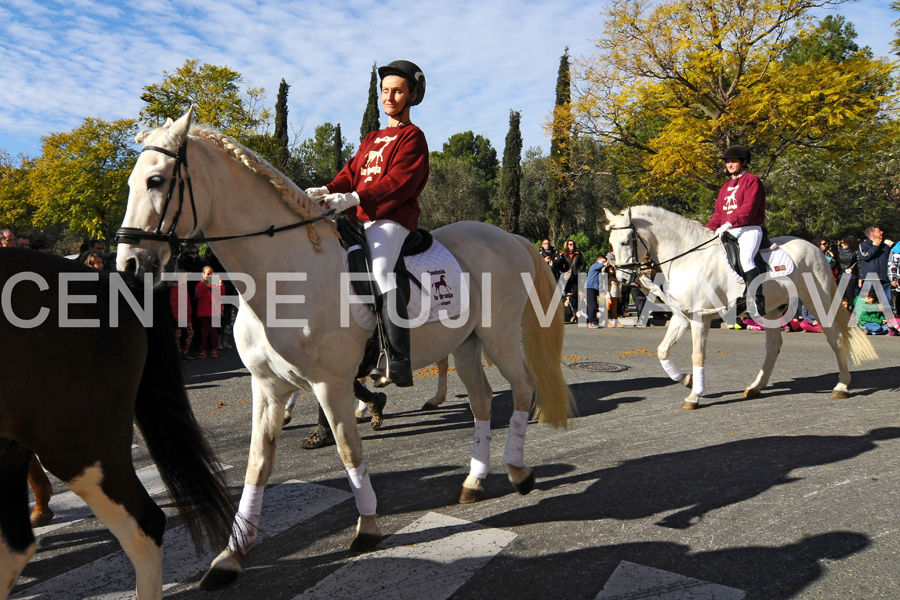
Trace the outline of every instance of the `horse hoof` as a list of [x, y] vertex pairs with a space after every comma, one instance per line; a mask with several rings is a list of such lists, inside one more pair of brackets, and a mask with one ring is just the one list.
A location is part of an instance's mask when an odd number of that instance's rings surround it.
[[849, 398], [849, 392], [842, 390], [833, 390], [830, 396], [834, 399], [845, 399]]
[[237, 578], [241, 569], [239, 561], [236, 554], [226, 549], [214, 560], [210, 568], [200, 581], [199, 586], [202, 591], [212, 591], [221, 589], [233, 583]]
[[354, 538], [349, 547], [350, 550], [354, 552], [370, 552], [374, 550], [381, 538], [381, 536], [372, 534], [362, 533], [358, 533]]
[[282, 427], [286, 426], [291, 422], [292, 418], [291, 412], [285, 409], [283, 417], [283, 422]]
[[687, 374], [682, 378], [681, 383], [684, 387], [689, 388], [693, 387], [692, 386], [692, 374]]
[[682, 409], [689, 410], [693, 410], [697, 408], [699, 403], [696, 401], [689, 401], [685, 400], [681, 406]]
[[527, 477], [518, 483], [513, 483], [513, 485], [519, 494], [526, 495], [530, 493], [534, 488], [535, 483], [536, 479], [533, 471], [531, 471]]
[[483, 489], [474, 489], [463, 487], [459, 499], [459, 503], [464, 504], [475, 503], [482, 500], [484, 494]]
[[30, 516], [30, 521], [33, 528], [42, 527], [50, 524], [54, 515], [53, 511], [48, 509], [47, 511], [37, 512], [38, 511], [33, 511]]
[[755, 398], [760, 396], [760, 391], [757, 389], [750, 388], [752, 389], [748, 389], [743, 392], [742, 396], [746, 398]]
[[422, 406], [421, 410], [424, 411], [433, 411], [438, 409], [440, 405], [430, 402], [432, 401], [428, 401]]
[[386, 404], [386, 395], [383, 393], [375, 393], [372, 400], [366, 403], [368, 409], [371, 414], [371, 421], [370, 425], [372, 430], [379, 430], [383, 423], [383, 410]]

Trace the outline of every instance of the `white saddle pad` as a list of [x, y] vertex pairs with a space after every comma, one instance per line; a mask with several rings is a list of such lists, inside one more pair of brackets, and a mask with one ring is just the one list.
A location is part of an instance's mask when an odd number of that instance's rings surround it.
[[[425, 252], [404, 258], [407, 269], [422, 285], [420, 289], [415, 282], [410, 282], [410, 300], [408, 306], [408, 316], [414, 327], [444, 319], [454, 319], [460, 316], [463, 293], [461, 282], [461, 269], [457, 260], [439, 241], [433, 240], [432, 246]], [[360, 302], [350, 283], [349, 300], [349, 309], [358, 325], [372, 331], [376, 325], [375, 315], [370, 306]], [[344, 256], [345, 269], [347, 269], [346, 252]]]
[[[788, 275], [794, 271], [794, 263], [790, 256], [778, 245], [774, 243], [770, 248], [762, 250], [760, 254], [767, 267], [767, 272], [770, 277], [779, 277]], [[734, 279], [741, 284], [745, 283], [744, 279], [732, 268], [729, 262], [723, 245], [722, 249], [723, 258], [729, 271]]]

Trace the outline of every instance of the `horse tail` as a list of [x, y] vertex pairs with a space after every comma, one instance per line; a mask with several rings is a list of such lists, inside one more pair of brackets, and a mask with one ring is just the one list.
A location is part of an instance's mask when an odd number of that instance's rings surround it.
[[[543, 424], [548, 424], [556, 428], [568, 426], [568, 419], [576, 415], [574, 397], [562, 374], [562, 354], [564, 334], [564, 309], [556, 290], [556, 285], [551, 271], [536, 249], [529, 241], [517, 236], [517, 238], [533, 259], [535, 274], [534, 288], [537, 298], [529, 291], [529, 298], [523, 317], [523, 344], [525, 360], [537, 377], [537, 385], [535, 393], [535, 417]], [[541, 324], [535, 303], [540, 305], [541, 313], [552, 318], [548, 327]]]
[[148, 345], [147, 357], [136, 400], [135, 419], [150, 453], [199, 553], [205, 540], [213, 547], [220, 547], [227, 543], [235, 510], [223, 471], [213, 451], [207, 442], [191, 408], [185, 385], [181, 358], [174, 339], [174, 325], [168, 302], [163, 300], [160, 293], [155, 293], [152, 327], [145, 327]]
[[848, 358], [856, 367], [864, 361], [879, 359], [877, 353], [864, 331], [857, 327], [850, 326], [849, 321], [852, 314], [840, 307], [837, 312], [836, 323], [841, 334], [841, 351], [844, 356], [845, 362]]

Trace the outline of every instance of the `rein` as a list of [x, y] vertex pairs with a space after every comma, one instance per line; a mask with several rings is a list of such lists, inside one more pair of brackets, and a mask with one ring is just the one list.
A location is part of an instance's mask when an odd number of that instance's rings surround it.
[[[125, 243], [139, 246], [141, 241], [161, 241], [169, 244], [174, 255], [179, 246], [189, 243], [205, 243], [261, 236], [265, 235], [271, 237], [278, 233], [312, 224], [336, 214], [332, 208], [321, 215], [280, 227], [271, 224], [267, 229], [250, 233], [212, 237], [179, 238], [175, 232], [184, 208], [184, 189], [187, 188], [194, 225], [193, 229], [197, 228], [197, 214], [186, 155], [187, 138], [175, 152], [156, 146], [144, 146], [141, 151], [155, 151], [176, 159], [172, 171], [172, 176], [158, 224], [153, 232], [137, 228], [123, 227], [116, 232], [115, 239], [116, 243]], [[163, 221], [173, 198], [176, 182], [178, 186], [178, 206], [171, 225], [166, 233], [162, 232]]]
[[[631, 240], [632, 252], [633, 256], [637, 257], [637, 243], [639, 239], [647, 249], [649, 247], [645, 240], [639, 234], [633, 223], [629, 223], [628, 226], [620, 227], [610, 227], [610, 230], [631, 230], [634, 235]], [[655, 264], [660, 267], [666, 264], [674, 261], [698, 250], [719, 239], [715, 236], [677, 255]], [[646, 266], [651, 266], [655, 263], [650, 262], [637, 262], [627, 263], [617, 266], [618, 270], [622, 271], [629, 274], [630, 284], [636, 277], [636, 269]]]

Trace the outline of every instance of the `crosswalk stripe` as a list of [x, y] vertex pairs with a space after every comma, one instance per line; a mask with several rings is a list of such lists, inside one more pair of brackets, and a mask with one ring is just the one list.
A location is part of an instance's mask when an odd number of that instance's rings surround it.
[[423, 600], [446, 600], [515, 538], [516, 534], [500, 529], [486, 528], [478, 524], [436, 513], [429, 513], [387, 539], [378, 551], [357, 557], [293, 600], [306, 600], [359, 597], [359, 590], [365, 590], [366, 600], [408, 598]]
[[[95, 598], [122, 600], [135, 598], [133, 567], [124, 552], [120, 550], [63, 574], [27, 588], [11, 598], [21, 600], [50, 599], [62, 597]], [[353, 497], [349, 492], [301, 481], [291, 480], [267, 490], [261, 517], [258, 544]], [[164, 538], [164, 589], [170, 588], [206, 570], [220, 548], [198, 556], [185, 527], [179, 526], [166, 532]]]
[[621, 561], [598, 596], [594, 600], [634, 600], [651, 598], [659, 600], [743, 600], [747, 594], [742, 590], [683, 576], [673, 573], [625, 561]]

